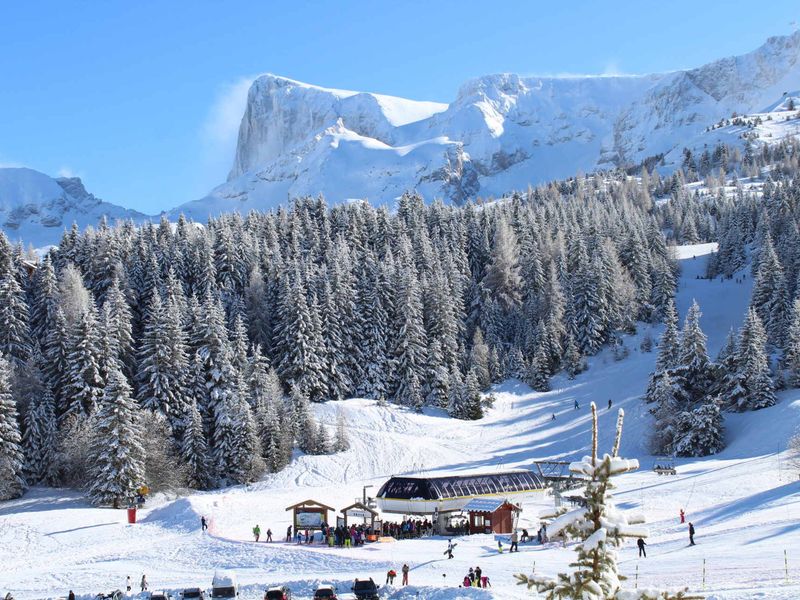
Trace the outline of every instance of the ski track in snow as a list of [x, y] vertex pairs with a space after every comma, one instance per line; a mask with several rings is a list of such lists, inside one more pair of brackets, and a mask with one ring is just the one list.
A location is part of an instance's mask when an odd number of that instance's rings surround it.
[[[640, 460], [640, 471], [617, 478], [616, 498], [621, 507], [644, 513], [650, 529], [647, 559], [638, 559], [633, 543], [620, 550], [620, 570], [641, 587], [687, 585], [699, 592], [703, 587], [703, 562], [708, 600], [793, 599], [800, 598], [800, 483], [786, 460], [785, 444], [797, 427], [800, 391], [783, 391], [776, 407], [743, 415], [726, 415], [729, 448], [714, 457], [677, 460], [678, 476], [658, 476], [650, 470], [658, 459], [646, 454], [650, 417], [640, 398], [658, 352], [642, 353], [637, 346], [647, 331], [657, 340], [661, 328], [642, 325], [638, 334], [625, 340], [631, 356], [616, 363], [608, 350], [590, 359], [590, 369], [571, 382], [563, 376], [554, 377], [551, 392], [537, 393], [513, 379], [495, 387], [496, 403], [484, 419], [476, 422], [455, 421], [432, 409], [420, 414], [359, 399], [313, 406], [318, 418], [334, 423], [337, 410], [342, 410], [350, 427], [351, 450], [334, 456], [299, 456], [289, 467], [254, 484], [172, 499], [154, 497], [134, 525], [127, 525], [124, 511], [91, 508], [78, 492], [36, 488], [17, 501], [0, 503], [0, 593], [12, 591], [17, 599], [65, 596], [69, 588], [86, 598], [124, 586], [127, 574], [136, 582], [146, 572], [152, 588], [177, 590], [190, 585], [209, 586], [215, 568], [234, 569], [242, 582], [242, 599], [261, 598], [266, 585], [289, 584], [298, 599], [309, 598], [319, 582], [333, 582], [348, 591], [351, 578], [369, 576], [382, 583], [387, 569], [411, 564], [411, 588], [386, 590], [391, 599], [531, 598], [536, 596], [513, 583], [514, 572], [556, 573], [574, 558], [572, 547], [522, 545], [519, 554], [497, 554], [494, 536], [459, 538], [454, 560], [443, 559], [444, 537], [376, 544], [349, 550], [281, 543], [291, 516], [284, 507], [311, 498], [338, 508], [360, 497], [365, 484], [372, 495], [391, 474], [530, 468], [536, 459], [576, 460], [589, 452], [590, 401], [598, 403], [601, 452], [609, 449], [617, 407], [626, 409], [622, 455]], [[700, 302], [710, 355], [715, 355], [731, 327], [739, 327], [749, 300], [751, 276], [743, 282], [698, 279], [713, 244], [678, 248], [682, 269], [677, 305], [682, 318], [694, 298]], [[536, 532], [540, 510], [552, 505], [553, 498], [540, 492], [524, 499], [521, 526]], [[492, 590], [458, 589], [458, 583], [469, 568], [478, 564], [492, 580]], [[249, 530], [257, 523], [272, 530], [276, 544], [253, 543]], [[697, 546], [689, 548], [686, 527], [677, 521], [680, 507], [697, 528]], [[200, 514], [210, 518], [209, 533], [198, 532]], [[786, 582], [784, 549], [788, 558], [790, 584]]]

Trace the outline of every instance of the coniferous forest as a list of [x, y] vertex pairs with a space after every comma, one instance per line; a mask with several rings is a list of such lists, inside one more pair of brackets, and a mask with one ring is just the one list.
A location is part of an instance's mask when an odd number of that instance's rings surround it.
[[[185, 221], [138, 225], [128, 222], [66, 232], [58, 246], [35, 260], [0, 234], [0, 497], [14, 497], [34, 483], [83, 487], [97, 505], [126, 503], [145, 481], [151, 486], [205, 488], [247, 482], [285, 467], [295, 449], [318, 455], [347, 449], [345, 421], [317, 422], [309, 404], [357, 396], [414, 409], [437, 406], [460, 420], [481, 418], [490, 385], [513, 376], [544, 392], [557, 371], [573, 377], [586, 368], [586, 359], [609, 345], [620, 360], [627, 352], [625, 336], [636, 332], [637, 323], [665, 322], [655, 370], [644, 394], [654, 412], [653, 450], [665, 454], [704, 455], [723, 448], [722, 411], [746, 411], [772, 405], [775, 387], [800, 384], [800, 260], [797, 223], [800, 213], [796, 147], [787, 146], [780, 168], [772, 171], [762, 189], [738, 186], [729, 194], [712, 181], [702, 194], [682, 184], [696, 175], [689, 165], [671, 177], [614, 172], [556, 182], [499, 201], [453, 207], [406, 194], [392, 211], [362, 202], [328, 207], [322, 198], [299, 199], [278, 212], [224, 215], [201, 225]], [[699, 306], [692, 306], [680, 330], [674, 299], [678, 268], [668, 244], [718, 240], [721, 246], [709, 266], [709, 277], [732, 277], [751, 260], [755, 283], [751, 311], [715, 361], [707, 356]], [[771, 157], [753, 156], [720, 167], [720, 179], [746, 164], [752, 168]]]

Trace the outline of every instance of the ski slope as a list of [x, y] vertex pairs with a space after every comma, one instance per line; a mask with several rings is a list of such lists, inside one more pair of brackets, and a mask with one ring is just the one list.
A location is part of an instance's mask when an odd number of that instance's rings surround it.
[[[387, 589], [392, 599], [530, 598], [536, 595], [514, 584], [513, 572], [556, 573], [574, 558], [571, 546], [523, 544], [518, 554], [497, 554], [495, 537], [481, 535], [459, 538], [454, 560], [444, 559], [445, 538], [379, 543], [349, 550], [253, 542], [250, 531], [256, 523], [280, 540], [290, 522], [289, 505], [311, 498], [340, 509], [362, 495], [363, 485], [371, 495], [391, 474], [429, 472], [450, 473], [528, 467], [537, 459], [574, 460], [589, 452], [590, 401], [599, 405], [601, 451], [609, 449], [617, 407], [626, 411], [622, 455], [641, 460], [641, 471], [618, 477], [617, 501], [622, 507], [644, 513], [650, 528], [646, 559], [638, 559], [633, 543], [620, 551], [620, 571], [643, 586], [688, 586], [699, 592], [705, 587], [707, 598], [721, 600], [760, 598], [795, 599], [800, 595], [800, 484], [785, 455], [786, 444], [800, 421], [800, 390], [781, 392], [777, 406], [747, 415], [726, 415], [728, 448], [712, 458], [678, 460], [676, 476], [658, 476], [650, 470], [658, 459], [647, 454], [650, 415], [640, 399], [657, 354], [638, 350], [647, 326], [625, 341], [631, 355], [618, 363], [607, 350], [590, 360], [590, 369], [571, 382], [562, 376], [552, 379], [553, 391], [540, 394], [513, 380], [495, 387], [496, 403], [484, 419], [474, 422], [454, 421], [435, 411], [417, 414], [359, 398], [315, 406], [317, 416], [334, 422], [337, 409], [343, 411], [350, 426], [351, 450], [334, 456], [300, 456], [286, 469], [255, 484], [176, 498], [153, 497], [135, 525], [125, 523], [125, 512], [90, 507], [77, 492], [38, 488], [16, 501], [0, 503], [0, 595], [11, 590], [17, 599], [66, 596], [69, 589], [86, 598], [124, 586], [127, 574], [136, 582], [146, 572], [151, 588], [175, 590], [194, 585], [209, 588], [215, 568], [234, 569], [243, 584], [241, 599], [261, 598], [267, 585], [288, 584], [298, 598], [310, 598], [317, 583], [331, 582], [348, 591], [351, 578], [370, 576], [382, 584], [387, 570], [409, 563], [411, 587]], [[750, 297], [750, 274], [743, 282], [698, 279], [714, 246], [708, 244], [677, 249], [683, 269], [677, 303], [682, 318], [694, 297], [701, 305], [710, 354], [714, 357], [730, 328], [739, 326]], [[535, 533], [540, 511], [553, 505], [552, 497], [539, 492], [523, 499], [522, 526]], [[494, 586], [488, 590], [458, 588], [469, 567], [480, 566]], [[682, 507], [697, 529], [697, 546], [689, 548], [686, 525], [680, 526], [677, 514]], [[200, 533], [200, 515], [210, 519], [210, 531]], [[789, 584], [785, 575], [784, 550], [788, 561]], [[649, 331], [657, 339], [660, 327]]]

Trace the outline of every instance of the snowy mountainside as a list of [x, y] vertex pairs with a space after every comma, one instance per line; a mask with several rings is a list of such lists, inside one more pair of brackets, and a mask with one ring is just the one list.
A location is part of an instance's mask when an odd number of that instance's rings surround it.
[[[257, 483], [176, 498], [151, 498], [136, 525], [125, 524], [125, 512], [91, 507], [74, 492], [36, 488], [20, 499], [0, 504], [0, 590], [12, 590], [18, 599], [62, 596], [72, 588], [81, 600], [121, 586], [129, 574], [135, 582], [145, 573], [152, 589], [179, 590], [190, 585], [209, 586], [215, 568], [236, 570], [242, 584], [241, 600], [262, 598], [265, 586], [288, 584], [298, 600], [309, 599], [318, 583], [333, 583], [346, 592], [353, 577], [371, 577], [382, 584], [387, 570], [410, 564], [410, 587], [384, 586], [385, 597], [395, 600], [525, 599], [533, 594], [515, 584], [512, 574], [531, 571], [553, 575], [575, 558], [571, 546], [520, 544], [520, 552], [499, 554], [493, 535], [460, 537], [453, 560], [443, 557], [447, 539], [437, 537], [372, 544], [352, 550], [280, 543], [291, 516], [284, 508], [309, 497], [340, 509], [365, 491], [372, 496], [391, 474], [448, 473], [531, 467], [535, 459], [575, 460], [589, 452], [589, 401], [599, 403], [600, 451], [609, 450], [617, 411], [605, 409], [607, 400], [626, 411], [622, 456], [640, 459], [641, 470], [618, 478], [615, 496], [620, 507], [644, 514], [650, 530], [646, 559], [637, 559], [635, 546], [629, 543], [620, 551], [620, 570], [640, 587], [687, 585], [712, 600], [793, 599], [800, 596], [798, 581], [800, 486], [787, 460], [785, 445], [800, 421], [800, 393], [796, 390], [781, 392], [777, 406], [746, 414], [725, 414], [729, 446], [717, 456], [677, 460], [677, 476], [658, 476], [649, 469], [660, 459], [648, 455], [647, 443], [652, 417], [640, 399], [657, 354], [638, 351], [646, 326], [637, 335], [624, 337], [631, 356], [616, 362], [608, 349], [590, 359], [590, 369], [571, 380], [560, 374], [553, 379], [552, 392], [538, 393], [513, 379], [494, 388], [495, 405], [481, 421], [453, 421], [431, 410], [422, 415], [357, 398], [313, 406], [317, 417], [331, 423], [342, 410], [350, 429], [351, 450], [336, 455], [299, 457], [288, 468]], [[683, 317], [694, 298], [703, 306], [702, 324], [713, 356], [731, 327], [738, 327], [751, 293], [751, 281], [699, 279], [714, 243], [678, 248], [682, 269], [676, 306]], [[540, 512], [554, 504], [551, 495], [536, 494], [522, 498], [521, 526], [535, 533]], [[463, 589], [458, 586], [467, 569], [478, 565], [492, 580], [491, 590]], [[697, 529], [697, 547], [688, 548], [685, 526], [677, 520], [682, 507]], [[255, 524], [272, 530], [276, 543], [253, 543], [250, 531]], [[209, 532], [199, 532], [200, 514], [210, 519]], [[789, 557], [788, 584], [784, 568], [784, 549]]]
[[241, 125], [235, 159], [228, 181], [203, 198], [174, 209], [202, 221], [209, 215], [233, 210], [268, 209], [294, 196], [324, 194], [331, 203], [363, 197], [376, 204], [391, 203], [405, 191], [415, 189], [427, 198], [440, 197], [459, 205], [470, 198], [500, 195], [538, 182], [572, 176], [577, 172], [641, 162], [644, 158], [679, 148], [710, 125], [735, 112], [741, 114], [767, 110], [789, 90], [800, 89], [800, 31], [788, 36], [774, 37], [750, 54], [719, 60], [695, 69], [643, 76], [525, 77], [512, 74], [489, 75], [465, 83], [450, 105], [415, 102], [392, 97], [322, 88], [269, 74], [260, 77], [252, 84]]
[[800, 136], [800, 90], [786, 93], [779, 102], [774, 103], [763, 111], [724, 118], [710, 126], [699, 134], [686, 140], [682, 146], [676, 147], [664, 157], [663, 172], [668, 173], [681, 166], [684, 148], [688, 148], [697, 156], [705, 150], [711, 150], [715, 147], [722, 144], [743, 149], [748, 142], [756, 148], [762, 145], [773, 145], [789, 138]]
[[58, 243], [63, 231], [75, 223], [82, 229], [89, 225], [95, 225], [104, 216], [111, 222], [118, 219], [131, 219], [138, 222], [147, 217], [141, 213], [102, 201], [87, 191], [80, 178], [52, 178], [45, 174], [28, 168], [0, 168], [0, 226], [12, 242], [18, 241], [38, 247]]

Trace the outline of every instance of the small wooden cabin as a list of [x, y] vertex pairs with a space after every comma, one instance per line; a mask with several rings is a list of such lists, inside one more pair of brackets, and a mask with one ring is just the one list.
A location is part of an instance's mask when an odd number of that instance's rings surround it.
[[293, 510], [293, 524], [296, 530], [310, 529], [322, 529], [323, 524], [330, 524], [328, 513], [336, 509], [312, 500], [307, 500], [288, 507], [287, 506], [286, 511]]
[[364, 524], [370, 529], [374, 529], [376, 519], [379, 513], [361, 502], [357, 502], [340, 510], [340, 512], [344, 515], [344, 522], [345, 526], [348, 526], [354, 522]]
[[513, 532], [516, 526], [521, 507], [501, 498], [477, 498], [470, 501], [463, 509], [469, 514], [469, 534], [488, 533], [509, 534]]

